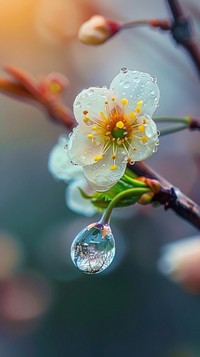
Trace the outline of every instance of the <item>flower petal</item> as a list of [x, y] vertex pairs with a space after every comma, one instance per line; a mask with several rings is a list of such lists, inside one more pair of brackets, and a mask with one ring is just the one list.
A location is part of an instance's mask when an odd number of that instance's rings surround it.
[[90, 165], [95, 163], [95, 159], [94, 161], [95, 156], [101, 155], [102, 153], [104, 144], [100, 140], [96, 141], [96, 146], [92, 140], [88, 139], [87, 135], [91, 133], [91, 129], [88, 126], [84, 125], [78, 125], [73, 131], [72, 135], [71, 135], [69, 140], [67, 152], [70, 160], [75, 164], [82, 166]]
[[125, 108], [126, 112], [134, 111], [139, 101], [144, 101], [141, 108], [143, 113], [148, 114], [146, 115], [152, 116], [156, 109], [158, 105], [160, 94], [160, 92], [156, 82], [156, 79], [152, 77], [147, 73], [136, 71], [122, 69], [118, 75], [114, 77], [111, 83], [110, 88], [115, 94], [119, 98], [125, 98], [129, 101]]
[[106, 112], [105, 102], [113, 96], [113, 93], [106, 87], [100, 88], [96, 87], [92, 87], [88, 89], [85, 89], [81, 92], [79, 93], [74, 102], [74, 107], [73, 105], [74, 113], [75, 117], [78, 123], [83, 123], [84, 113], [83, 114], [84, 111], [88, 112], [87, 116], [92, 119], [95, 120], [95, 118], [100, 118], [100, 112], [103, 112], [106, 116], [107, 110]]
[[92, 204], [90, 201], [83, 198], [78, 188], [82, 188], [86, 193], [90, 194], [93, 192], [89, 186], [84, 176], [83, 177], [76, 180], [70, 183], [66, 189], [66, 192], [65, 197], [67, 206], [73, 211], [77, 213], [81, 214], [85, 216], [90, 217], [96, 213], [97, 213], [97, 209]]
[[[153, 153], [157, 151], [158, 141], [158, 137], [157, 128], [155, 123], [149, 116], [145, 125], [145, 129], [144, 133], [133, 138], [131, 145], [136, 150], [133, 154], [132, 157], [134, 161], [141, 161], [146, 159], [150, 157]], [[142, 138], [143, 134], [147, 138], [147, 142], [142, 142]], [[142, 123], [143, 117], [139, 118], [138, 117], [138, 121]]]
[[110, 167], [113, 165], [112, 154], [110, 150], [108, 152], [104, 157], [104, 159], [94, 164], [89, 166], [85, 166], [83, 169], [86, 177], [90, 185], [94, 190], [99, 191], [106, 191], [116, 184], [115, 183], [123, 176], [127, 165], [124, 159], [126, 155], [126, 153], [122, 150], [124, 149], [119, 149], [117, 155], [117, 157], [115, 163], [118, 169], [114, 170], [110, 170]]
[[64, 149], [68, 142], [68, 137], [64, 135], [59, 137], [58, 144], [55, 145], [51, 151], [49, 155], [48, 164], [48, 169], [51, 174], [57, 179], [62, 180], [66, 182], [68, 182], [75, 177], [83, 176], [83, 171], [82, 167], [78, 166], [72, 165], [66, 153], [65, 149]]

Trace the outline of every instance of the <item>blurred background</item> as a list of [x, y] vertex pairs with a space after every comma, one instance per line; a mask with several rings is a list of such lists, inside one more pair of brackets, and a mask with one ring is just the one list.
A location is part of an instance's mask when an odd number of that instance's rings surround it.
[[[46, 114], [36, 107], [1, 95], [0, 138], [0, 310], [0, 357], [80, 356], [97, 357], [115, 356], [162, 357], [200, 357], [200, 299], [169, 280], [158, 271], [157, 263], [163, 245], [198, 233], [193, 227], [162, 207], [156, 208], [136, 206], [119, 211], [112, 219], [112, 227], [116, 240], [116, 257], [110, 268], [100, 275], [89, 276], [79, 273], [70, 260], [70, 245], [77, 233], [89, 223], [96, 221], [99, 217], [86, 218], [70, 211], [65, 205], [65, 185], [53, 179], [47, 169], [48, 154], [64, 129], [47, 120]], [[128, 20], [151, 18], [168, 18], [171, 14], [165, 1], [140, 0], [100, 0], [0, 0], [0, 74], [4, 77], [3, 66], [12, 65], [30, 73], [38, 78], [51, 72], [60, 72], [69, 78], [70, 85], [65, 98], [66, 104], [71, 107], [75, 96], [81, 90], [90, 86], [108, 85], [123, 65], [134, 70], [141, 70], [157, 77], [161, 93], [160, 106], [156, 112], [156, 116], [172, 116], [199, 115], [200, 90], [197, 73], [187, 53], [176, 45], [168, 33], [144, 28], [132, 29], [122, 32], [102, 46], [91, 47], [81, 44], [76, 37], [81, 24], [96, 13], [113, 19]], [[183, 132], [162, 138], [158, 152], [147, 163], [199, 203], [200, 157], [199, 134], [195, 132]], [[181, 2], [186, 14], [192, 16], [197, 42], [200, 38], [200, 6], [198, 0], [185, 0]]]

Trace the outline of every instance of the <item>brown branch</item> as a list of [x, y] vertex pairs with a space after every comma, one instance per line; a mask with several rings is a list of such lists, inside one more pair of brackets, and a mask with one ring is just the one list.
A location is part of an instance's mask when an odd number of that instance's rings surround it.
[[200, 229], [200, 206], [194, 202], [177, 188], [173, 187], [173, 185], [144, 164], [140, 162], [138, 162], [133, 165], [129, 165], [129, 169], [130, 169], [139, 176], [144, 176], [149, 178], [158, 180], [161, 184], [161, 188], [159, 192], [155, 194], [152, 201], [157, 202], [164, 205], [165, 209], [172, 209], [178, 216], [192, 224], [197, 228]]
[[170, 8], [173, 18], [173, 22], [171, 30], [172, 35], [177, 44], [179, 44], [183, 46], [189, 54], [191, 58], [197, 69], [199, 76], [200, 74], [200, 50], [198, 46], [194, 40], [193, 31], [190, 20], [189, 18], [185, 16], [183, 11], [178, 0], [167, 0], [167, 2]]

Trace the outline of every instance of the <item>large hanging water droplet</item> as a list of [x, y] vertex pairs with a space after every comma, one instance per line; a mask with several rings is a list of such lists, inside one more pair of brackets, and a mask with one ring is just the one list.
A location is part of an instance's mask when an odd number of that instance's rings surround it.
[[78, 269], [83, 272], [89, 274], [94, 274], [99, 273], [106, 269], [111, 263], [114, 257], [115, 253], [115, 243], [114, 238], [109, 225], [98, 222], [92, 224], [88, 226], [80, 232], [74, 240], [71, 247], [71, 257], [73, 262]]

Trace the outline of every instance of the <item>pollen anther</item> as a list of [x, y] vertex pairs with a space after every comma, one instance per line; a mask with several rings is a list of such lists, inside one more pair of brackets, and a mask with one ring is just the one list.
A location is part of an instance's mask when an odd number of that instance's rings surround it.
[[124, 128], [124, 123], [122, 121], [118, 121], [116, 124], [116, 127], [121, 129]]
[[140, 133], [141, 131], [141, 133], [144, 132], [144, 128], [145, 130], [144, 125], [140, 125], [138, 129]]
[[128, 100], [126, 98], [122, 98], [121, 102], [123, 105], [127, 105], [128, 104]]
[[89, 139], [93, 139], [93, 135], [92, 134], [88, 134], [87, 137]]
[[97, 162], [103, 159], [103, 156], [101, 155], [96, 155], [98, 156], [94, 157], [94, 160]]
[[144, 143], [148, 142], [148, 139], [145, 135], [141, 137], [141, 141]]
[[110, 170], [113, 171], [117, 170], [118, 168], [118, 166], [116, 165], [112, 165], [111, 167], [110, 165]]
[[86, 116], [83, 118], [84, 123], [85, 122], [86, 123], [90, 121], [90, 118]]

